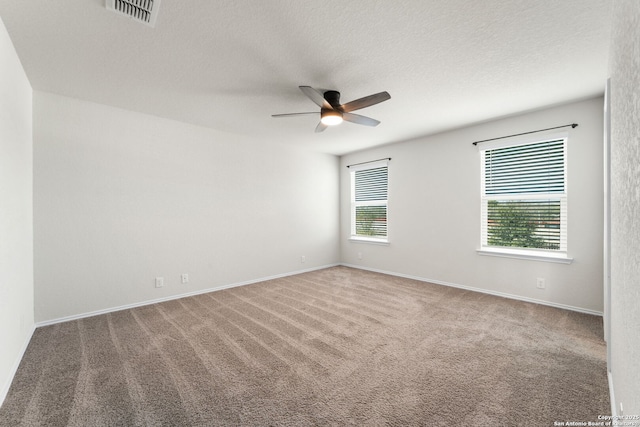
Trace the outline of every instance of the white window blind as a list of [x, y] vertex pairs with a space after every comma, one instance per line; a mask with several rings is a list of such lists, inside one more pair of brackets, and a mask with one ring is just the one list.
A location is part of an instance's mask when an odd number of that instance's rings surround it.
[[566, 145], [566, 137], [530, 143], [482, 150], [482, 209], [481, 246], [488, 247], [514, 248], [566, 252], [567, 246]]
[[387, 209], [388, 187], [388, 167], [386, 161], [373, 163], [367, 166], [361, 166], [351, 171], [352, 192], [351, 205], [351, 237], [362, 237], [374, 240], [387, 240]]
[[508, 147], [485, 151], [484, 165], [485, 169], [485, 194], [515, 194], [538, 193], [564, 193], [565, 178], [564, 173], [564, 139], [517, 146]]

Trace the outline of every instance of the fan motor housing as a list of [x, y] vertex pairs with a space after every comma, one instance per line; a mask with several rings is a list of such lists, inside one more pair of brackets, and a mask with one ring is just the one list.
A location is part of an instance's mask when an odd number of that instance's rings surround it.
[[333, 90], [327, 90], [329, 91], [325, 91], [323, 95], [325, 99], [330, 105], [336, 109], [340, 106], [340, 92]]

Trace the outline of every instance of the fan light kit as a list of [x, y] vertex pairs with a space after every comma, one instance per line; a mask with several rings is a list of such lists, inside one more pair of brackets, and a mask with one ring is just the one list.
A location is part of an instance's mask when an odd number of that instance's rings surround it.
[[[362, 125], [371, 126], [376, 126], [381, 122], [371, 118], [351, 113], [353, 111], [371, 106], [391, 98], [388, 92], [382, 92], [355, 100], [345, 104], [340, 104], [340, 94], [338, 91], [330, 90], [322, 92], [309, 86], [299, 86], [300, 90], [317, 105], [321, 107], [320, 116], [320, 120], [314, 132], [323, 132], [327, 127], [340, 124], [343, 120]], [[317, 115], [317, 112], [303, 112], [301, 113], [275, 114], [271, 117], [287, 117], [307, 115]]]
[[321, 122], [327, 126], [331, 126], [336, 125], [342, 123], [343, 119], [342, 115], [339, 111], [333, 110], [327, 110], [322, 112], [321, 113]]

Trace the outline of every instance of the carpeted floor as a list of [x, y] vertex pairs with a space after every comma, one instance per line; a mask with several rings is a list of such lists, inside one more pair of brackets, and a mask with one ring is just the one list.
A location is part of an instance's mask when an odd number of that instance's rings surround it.
[[34, 335], [0, 412], [0, 426], [334, 426], [553, 426], [555, 421], [597, 421], [597, 416], [610, 412], [601, 318], [588, 315], [344, 267], [337, 267], [40, 328]]

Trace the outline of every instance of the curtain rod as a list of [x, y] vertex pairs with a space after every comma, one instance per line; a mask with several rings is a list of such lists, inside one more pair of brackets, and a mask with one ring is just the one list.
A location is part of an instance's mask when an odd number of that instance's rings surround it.
[[348, 168], [352, 166], [360, 165], [364, 164], [371, 163], [383, 160], [391, 160], [391, 158], [389, 156], [388, 158], [384, 158], [370, 161], [364, 162], [349, 165], [345, 166]]
[[501, 139], [517, 136], [540, 132], [555, 129], [567, 127], [571, 126], [573, 128], [577, 127], [579, 125], [575, 123], [571, 124], [554, 127], [532, 131], [516, 134], [500, 137], [494, 138], [478, 141], [471, 143], [474, 145], [485, 142]]

